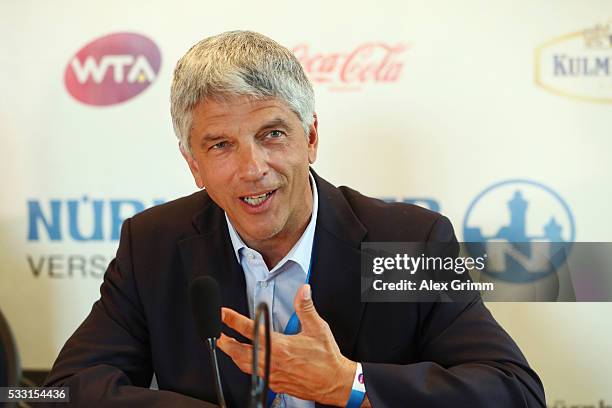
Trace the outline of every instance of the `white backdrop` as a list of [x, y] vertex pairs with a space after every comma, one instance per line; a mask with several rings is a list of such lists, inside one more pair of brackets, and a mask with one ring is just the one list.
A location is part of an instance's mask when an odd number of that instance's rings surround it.
[[[0, 110], [2, 197], [0, 212], [0, 307], [14, 330], [25, 369], [49, 369], [63, 343], [89, 311], [97, 296], [102, 274], [118, 245], [112, 238], [113, 204], [121, 209], [113, 214], [120, 218], [131, 215], [132, 200], [146, 206], [188, 194], [195, 189], [172, 132], [168, 101], [172, 70], [177, 59], [198, 39], [231, 29], [257, 30], [294, 49], [315, 83], [321, 147], [315, 169], [333, 183], [349, 185], [367, 195], [398, 200], [415, 199], [450, 216], [461, 239], [468, 207], [485, 188], [506, 180], [527, 179], [554, 191], [570, 211], [561, 211], [561, 201], [541, 189], [529, 196], [528, 230], [539, 231], [552, 213], [567, 238], [573, 221], [576, 241], [610, 241], [610, 223], [605, 216], [612, 193], [609, 161], [612, 99], [611, 60], [612, 3], [608, 1], [463, 1], [310, 2], [303, 4], [275, 1], [265, 3], [110, 1], [104, 3], [21, 1], [0, 4]], [[612, 361], [611, 304], [489, 304], [494, 314], [514, 337], [544, 381], [550, 406], [559, 401], [574, 404], [612, 403], [609, 372]], [[125, 32], [140, 34], [153, 42], [161, 54], [159, 72], [139, 78], [144, 91], [121, 103], [102, 106], [83, 104], [72, 95], [63, 77], [75, 56], [100, 37]], [[475, 222], [483, 231], [496, 230], [508, 222], [507, 196], [490, 194], [489, 209]], [[100, 88], [126, 89], [108, 74]], [[102, 237], [81, 241], [74, 238], [91, 236], [99, 225]], [[138, 47], [120, 52], [139, 54]], [[131, 62], [126, 64], [126, 82]]]

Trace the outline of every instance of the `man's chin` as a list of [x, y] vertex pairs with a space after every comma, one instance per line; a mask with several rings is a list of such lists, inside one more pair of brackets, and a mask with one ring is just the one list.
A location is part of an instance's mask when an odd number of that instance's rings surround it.
[[272, 239], [278, 234], [278, 230], [271, 230], [268, 225], [265, 230], [252, 231], [254, 232], [250, 235], [250, 239], [256, 242], [262, 242], [267, 241]]
[[241, 231], [237, 227], [237, 231], [243, 239], [255, 242], [262, 242], [267, 241], [274, 238], [278, 234], [281, 229], [280, 227], [273, 227], [272, 222], [259, 222], [255, 223], [249, 223], [247, 228]]

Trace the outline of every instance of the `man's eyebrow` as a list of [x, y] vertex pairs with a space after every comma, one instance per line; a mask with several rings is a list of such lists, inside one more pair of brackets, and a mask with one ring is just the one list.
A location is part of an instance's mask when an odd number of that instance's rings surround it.
[[292, 128], [290, 124], [285, 120], [279, 117], [271, 120], [265, 123], [260, 127], [260, 131], [262, 130], [279, 127], [283, 128], [287, 130], [292, 130]]
[[225, 135], [221, 134], [217, 134], [207, 133], [206, 135], [205, 133], [201, 140], [201, 144], [203, 145], [207, 143], [222, 139], [226, 137]]
[[[264, 123], [260, 128], [259, 131], [275, 128], [283, 128], [286, 130], [290, 131], [294, 128], [285, 120], [282, 118], [278, 117]], [[203, 146], [209, 143], [219, 140], [227, 138], [228, 137], [224, 134], [207, 133], [202, 136], [200, 144]]]

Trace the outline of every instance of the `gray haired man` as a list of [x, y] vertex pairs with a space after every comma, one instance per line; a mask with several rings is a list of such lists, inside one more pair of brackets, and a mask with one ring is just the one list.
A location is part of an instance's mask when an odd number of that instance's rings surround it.
[[[207, 352], [197, 334], [187, 299], [188, 284], [197, 276], [210, 275], [220, 282], [224, 333], [219, 340], [221, 374], [229, 406], [246, 407], [251, 366], [253, 311], [260, 302], [268, 303], [273, 321], [271, 387], [276, 394], [275, 405], [289, 407], [342, 406], [353, 407], [545, 407], [542, 384], [508, 334], [497, 324], [478, 296], [463, 303], [363, 303], [360, 298], [361, 245], [365, 242], [442, 242], [452, 246], [457, 244], [451, 224], [445, 216], [411, 205], [378, 201], [346, 187], [337, 188], [318, 176], [310, 166], [316, 159], [319, 138], [312, 86], [292, 53], [269, 38], [253, 32], [234, 31], [207, 38], [193, 46], [177, 64], [171, 91], [171, 114], [179, 145], [200, 192], [142, 212], [124, 222], [117, 256], [105, 274], [100, 300], [61, 352], [46, 384], [69, 386], [77, 406], [93, 402], [110, 406], [202, 406], [203, 401], [215, 401]], [[146, 390], [154, 371], [161, 391]]]

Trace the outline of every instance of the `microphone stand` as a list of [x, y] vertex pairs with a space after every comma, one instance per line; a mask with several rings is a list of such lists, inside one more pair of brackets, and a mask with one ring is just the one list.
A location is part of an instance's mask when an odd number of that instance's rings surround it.
[[226, 403], [224, 399], [220, 377], [220, 373], [217, 359], [216, 348], [216, 338], [207, 338], [206, 341], [211, 356], [213, 375], [215, 382], [215, 390], [220, 408], [226, 408]]
[[[271, 341], [270, 330], [270, 320], [269, 309], [265, 303], [260, 303], [257, 307], [254, 322], [253, 347], [251, 385], [251, 396], [249, 408], [267, 408], [267, 402], [269, 387], [270, 365], [271, 356], [270, 353]], [[265, 348], [264, 373], [263, 380], [258, 376], [259, 335], [259, 330], [261, 323], [262, 314], [264, 319], [265, 341]]]

